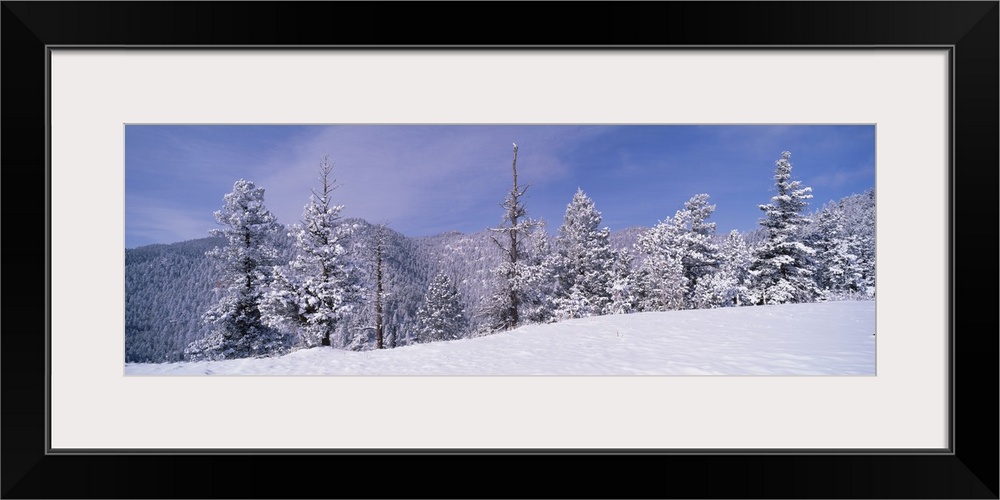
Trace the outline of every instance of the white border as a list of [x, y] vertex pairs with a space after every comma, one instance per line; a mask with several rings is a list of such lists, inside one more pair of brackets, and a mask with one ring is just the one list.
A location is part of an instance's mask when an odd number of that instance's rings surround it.
[[[56, 49], [52, 56], [52, 447], [59, 448], [800, 448], [939, 449], [947, 447], [947, 118], [947, 51], [743, 51], [459, 52], [89, 51]], [[875, 123], [878, 127], [878, 376], [872, 377], [123, 377], [123, 123], [556, 123]]]

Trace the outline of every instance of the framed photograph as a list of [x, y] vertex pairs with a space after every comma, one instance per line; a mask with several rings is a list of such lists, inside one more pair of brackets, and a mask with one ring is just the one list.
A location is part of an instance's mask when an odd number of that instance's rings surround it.
[[[449, 496], [455, 490], [426, 485], [426, 464], [448, 461], [448, 469], [485, 482], [497, 468], [531, 464], [530, 478], [562, 462], [593, 481], [574, 485], [548, 478], [527, 496], [522, 481], [492, 481], [482, 496], [883, 497], [997, 498], [996, 430], [972, 421], [996, 422], [996, 350], [995, 317], [981, 320], [970, 297], [996, 298], [995, 286], [980, 286], [971, 276], [995, 276], [994, 224], [976, 228], [977, 244], [959, 246], [956, 231], [987, 209], [996, 214], [998, 3], [681, 3], [578, 6], [584, 18], [630, 20], [616, 47], [579, 32], [571, 45], [484, 40], [456, 28], [437, 30], [439, 15], [405, 41], [381, 27], [446, 9], [415, 4], [335, 4], [333, 38], [325, 37], [320, 3], [115, 4], [4, 2], [4, 157], [9, 186], [25, 184], [12, 171], [45, 189], [45, 230], [40, 251], [20, 253], [46, 271], [39, 294], [9, 299], [7, 312], [36, 310], [45, 320], [37, 335], [4, 335], [4, 497], [44, 496], [298, 497], [289, 475], [310, 468], [395, 479], [372, 486], [348, 483], [337, 496]], [[420, 360], [402, 360], [393, 373], [267, 372], [241, 365], [254, 376], [204, 376], [231, 365], [171, 363], [179, 348], [126, 341], [126, 249], [139, 244], [136, 221], [185, 234], [184, 220], [153, 199], [175, 198], [219, 182], [238, 191], [222, 158], [264, 164], [256, 171], [292, 185], [294, 176], [256, 148], [262, 143], [336, 161], [338, 150], [312, 152], [322, 142], [379, 150], [388, 167], [373, 176], [395, 176], [408, 188], [430, 173], [418, 168], [412, 136], [424, 138], [425, 166], [451, 141], [481, 155], [469, 130], [497, 135], [512, 158], [547, 140], [584, 148], [565, 133], [642, 143], [634, 130], [715, 130], [705, 146], [719, 152], [725, 138], [773, 146], [765, 137], [819, 134], [805, 142], [846, 164], [844, 129], [869, 138], [875, 205], [877, 296], [868, 312], [833, 313], [832, 320], [875, 326], [864, 369], [841, 367], [831, 373], [803, 372], [811, 353], [760, 354], [750, 365], [800, 369], [739, 375], [713, 372], [707, 357], [696, 372], [630, 375], [582, 372], [455, 372], [434, 360], [437, 371], [415, 372]], [[442, 156], [437, 188], [467, 215], [483, 194]], [[253, 482], [194, 488], [179, 479], [249, 463], [275, 472]], [[507, 5], [453, 5], [498, 30], [512, 22], [523, 29], [551, 26], [547, 14], [511, 22]], [[143, 155], [178, 171], [134, 173], [128, 159]], [[690, 22], [724, 6], [729, 20], [693, 32]], [[144, 373], [136, 359], [179, 370], [179, 376]], [[7, 227], [13, 234], [42, 232], [27, 216]], [[651, 467], [659, 471], [623, 488], [621, 475]], [[81, 469], [89, 471], [87, 481], [50, 481], [55, 476]], [[387, 136], [411, 146], [402, 154], [370, 138]], [[845, 168], [813, 176], [845, 184]], [[413, 221], [404, 214], [372, 210], [375, 218]], [[669, 11], [664, 25], [651, 23], [654, 7]], [[688, 323], [687, 331], [709, 336], [712, 328]], [[788, 158], [778, 149], [764, 175]], [[300, 332], [297, 343], [327, 340]], [[270, 31], [274, 19], [300, 20]], [[526, 141], [511, 136], [544, 130]], [[661, 219], [681, 207], [663, 206]], [[283, 208], [282, 222], [299, 215]], [[691, 161], [696, 151], [669, 161]], [[501, 184], [494, 207], [509, 188]], [[387, 20], [372, 28], [361, 20]]]

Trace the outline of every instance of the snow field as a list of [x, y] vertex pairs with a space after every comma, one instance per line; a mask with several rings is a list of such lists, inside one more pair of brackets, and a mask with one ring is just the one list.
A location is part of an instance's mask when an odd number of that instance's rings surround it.
[[321, 347], [300, 350], [280, 357], [152, 364], [125, 363], [125, 375], [258, 375], [505, 376], [726, 375], [875, 375], [875, 301], [847, 301], [642, 313], [581, 318], [550, 324], [527, 325], [510, 331], [482, 337], [407, 346], [394, 349], [355, 352]]

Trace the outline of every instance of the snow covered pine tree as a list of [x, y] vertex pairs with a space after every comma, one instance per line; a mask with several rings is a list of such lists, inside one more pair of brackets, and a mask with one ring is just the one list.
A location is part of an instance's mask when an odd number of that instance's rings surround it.
[[827, 295], [827, 299], [873, 299], [875, 292], [875, 207], [874, 190], [870, 189], [865, 193], [850, 195], [836, 202], [831, 202], [824, 206], [811, 225], [812, 238], [808, 241], [816, 249], [817, 282]]
[[639, 310], [647, 312], [683, 309], [685, 305], [685, 293], [688, 288], [683, 266], [679, 236], [684, 230], [684, 217], [679, 211], [677, 216], [659, 222], [653, 227], [639, 235], [634, 245], [635, 250], [642, 257], [636, 276]]
[[526, 252], [521, 261], [523, 265], [520, 286], [523, 295], [521, 304], [522, 308], [521, 318], [523, 323], [545, 323], [554, 321], [555, 309], [554, 297], [557, 283], [554, 277], [558, 256], [551, 251], [549, 237], [545, 228], [545, 220], [539, 219], [537, 224], [529, 234], [529, 242], [526, 246]]
[[719, 268], [715, 273], [700, 281], [695, 291], [695, 295], [698, 301], [697, 308], [704, 308], [738, 306], [745, 305], [752, 303], [748, 287], [749, 275], [748, 270], [751, 260], [751, 252], [744, 238], [735, 228], [728, 235], [719, 253]]
[[642, 309], [648, 311], [689, 308], [710, 307], [705, 291], [708, 281], [718, 268], [719, 248], [714, 241], [716, 224], [706, 222], [715, 209], [715, 205], [708, 205], [709, 194], [696, 194], [685, 203], [683, 209], [677, 211], [673, 217], [660, 222], [638, 238], [635, 247], [644, 258], [640, 266], [638, 280], [642, 283], [643, 303]]
[[716, 222], [706, 222], [717, 207], [708, 204], [709, 194], [695, 194], [685, 203], [684, 208], [675, 215], [675, 220], [681, 222], [681, 231], [676, 235], [684, 274], [687, 279], [686, 303], [688, 308], [698, 308], [710, 306], [708, 297], [697, 294], [706, 286], [701, 282], [708, 281], [717, 270], [719, 247], [714, 241]]
[[815, 262], [816, 283], [822, 290], [825, 298], [835, 300], [859, 295], [863, 287], [862, 267], [854, 250], [859, 247], [854, 236], [849, 234], [846, 228], [844, 213], [836, 203], [830, 201], [821, 211], [815, 224], [815, 234], [810, 242], [816, 251]]
[[803, 228], [811, 221], [802, 214], [812, 196], [810, 187], [801, 187], [800, 181], [791, 181], [792, 164], [789, 160], [791, 153], [785, 150], [776, 162], [774, 179], [777, 193], [771, 199], [773, 203], [758, 206], [766, 215], [759, 222], [767, 231], [767, 237], [756, 250], [749, 270], [754, 282], [753, 291], [757, 305], [808, 302], [815, 300], [821, 293], [814, 280], [811, 260], [816, 251], [802, 240]]
[[579, 188], [565, 211], [564, 220], [558, 231], [557, 242], [558, 254], [556, 270], [558, 284], [556, 295], [556, 317], [560, 319], [575, 318], [609, 313], [612, 292], [615, 253], [611, 249], [609, 241], [610, 229], [601, 227], [601, 213], [596, 210], [594, 202]]
[[228, 228], [212, 230], [212, 235], [225, 237], [228, 244], [224, 247], [217, 247], [205, 254], [218, 260], [222, 273], [221, 283], [225, 284], [220, 301], [202, 316], [206, 322], [213, 324], [212, 332], [204, 338], [190, 344], [184, 353], [191, 359], [219, 359], [264, 356], [283, 352], [287, 346], [287, 337], [263, 323], [259, 306], [269, 281], [269, 267], [278, 256], [272, 240], [281, 227], [264, 204], [264, 189], [255, 186], [253, 182], [241, 179], [234, 184], [232, 192], [224, 196], [224, 208], [214, 213], [216, 220]]
[[331, 335], [342, 316], [360, 296], [359, 286], [349, 270], [344, 257], [345, 251], [341, 243], [349, 235], [349, 228], [339, 222], [343, 206], [332, 204], [333, 181], [330, 177], [333, 165], [327, 156], [322, 156], [320, 168], [320, 192], [313, 191], [308, 204], [304, 207], [302, 223], [292, 227], [298, 253], [285, 269], [278, 267], [273, 268], [273, 284], [268, 291], [263, 307], [266, 321], [274, 327], [289, 330], [297, 336], [299, 345], [304, 347], [331, 346]]
[[459, 293], [452, 281], [444, 272], [438, 272], [428, 287], [423, 306], [418, 310], [417, 315], [419, 326], [417, 337], [418, 343], [458, 339], [464, 336], [468, 327], [468, 320], [465, 313], [465, 309], [460, 302]]

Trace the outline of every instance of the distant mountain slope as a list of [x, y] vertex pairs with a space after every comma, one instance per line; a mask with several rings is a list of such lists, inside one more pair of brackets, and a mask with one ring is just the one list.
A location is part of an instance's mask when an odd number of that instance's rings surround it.
[[189, 343], [204, 336], [207, 331], [200, 321], [201, 314], [215, 301], [214, 287], [218, 278], [213, 263], [203, 254], [216, 246], [226, 244], [223, 238], [205, 238], [166, 245], [151, 245], [125, 250], [125, 361], [175, 361], [183, 359], [183, 349]]
[[[220, 278], [213, 261], [204, 255], [209, 250], [226, 242], [221, 238], [204, 238], [177, 243], [151, 245], [125, 250], [125, 361], [130, 362], [157, 362], [182, 360], [184, 348], [190, 343], [208, 334], [208, 327], [201, 322], [201, 317], [218, 299], [215, 289]], [[500, 260], [487, 231], [469, 235], [453, 232], [431, 237], [410, 238], [388, 228], [386, 232], [384, 283], [386, 294], [384, 317], [390, 331], [399, 335], [397, 345], [407, 344], [407, 334], [415, 328], [417, 311], [421, 306], [431, 277], [440, 269], [454, 277], [474, 326], [478, 324], [473, 313], [481, 306], [481, 297], [489, 286], [492, 270]], [[375, 274], [374, 239], [376, 226], [360, 219], [346, 219], [344, 223], [353, 227], [352, 234], [346, 243], [347, 258], [366, 291], [366, 302], [359, 304], [344, 323], [340, 347], [366, 342], [373, 333]], [[280, 264], [287, 263], [295, 252], [292, 240], [285, 235], [279, 242]]]

